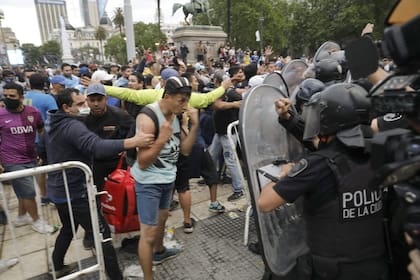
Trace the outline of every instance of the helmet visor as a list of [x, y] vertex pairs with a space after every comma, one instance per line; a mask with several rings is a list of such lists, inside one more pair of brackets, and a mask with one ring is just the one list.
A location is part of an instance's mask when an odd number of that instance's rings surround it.
[[319, 94], [315, 94], [310, 100], [308, 103], [303, 106], [303, 109], [302, 116], [305, 122], [305, 124], [303, 138], [304, 141], [312, 141], [313, 138], [319, 134], [320, 130], [320, 113], [321, 109], [319, 105]]

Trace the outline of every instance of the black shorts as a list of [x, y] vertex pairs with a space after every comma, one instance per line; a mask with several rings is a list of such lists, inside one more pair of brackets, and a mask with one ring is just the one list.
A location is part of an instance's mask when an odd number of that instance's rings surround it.
[[190, 157], [179, 154], [179, 158], [177, 164], [177, 172], [175, 182], [175, 188], [178, 193], [182, 193], [187, 191], [190, 190], [189, 182], [190, 162]]
[[217, 171], [215, 165], [209, 152], [206, 148], [204, 152], [201, 163], [201, 167], [200, 174], [203, 178], [206, 184], [210, 187], [214, 185], [219, 183]]
[[[198, 150], [200, 149], [195, 148], [190, 156], [187, 157], [180, 154], [177, 165], [177, 173], [175, 183], [175, 188], [179, 194], [190, 190], [189, 179], [197, 176], [193, 176], [194, 170], [199, 169], [199, 173], [209, 187], [216, 184], [219, 182], [216, 168], [211, 156], [207, 149], [202, 149], [199, 153]], [[198, 152], [200, 155], [196, 156]]]

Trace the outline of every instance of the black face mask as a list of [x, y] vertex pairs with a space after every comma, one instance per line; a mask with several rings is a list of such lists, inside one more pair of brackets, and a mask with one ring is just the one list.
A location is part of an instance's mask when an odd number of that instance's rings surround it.
[[19, 99], [16, 100], [16, 99], [5, 98], [4, 101], [6, 108], [12, 110], [16, 110], [20, 105], [21, 104]]

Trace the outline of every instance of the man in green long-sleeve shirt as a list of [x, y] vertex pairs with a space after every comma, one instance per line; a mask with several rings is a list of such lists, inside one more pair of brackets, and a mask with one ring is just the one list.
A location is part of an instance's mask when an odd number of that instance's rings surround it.
[[[122, 88], [109, 86], [105, 86], [106, 94], [110, 96], [134, 103], [138, 105], [145, 105], [150, 104], [162, 98], [164, 90], [163, 88], [158, 90], [152, 89], [138, 90], [134, 90], [126, 88]], [[189, 101], [189, 106], [196, 108], [206, 108], [218, 99], [224, 94], [225, 90], [232, 86], [232, 83], [230, 79], [223, 81], [221, 86], [206, 94], [195, 93], [193, 92]]]

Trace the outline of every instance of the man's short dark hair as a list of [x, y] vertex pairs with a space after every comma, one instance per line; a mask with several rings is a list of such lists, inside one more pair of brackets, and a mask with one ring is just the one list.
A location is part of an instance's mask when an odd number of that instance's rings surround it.
[[44, 90], [44, 89], [46, 82], [46, 77], [42, 76], [41, 74], [35, 73], [36, 74], [32, 74], [29, 78], [30, 87], [31, 89]]
[[145, 78], [142, 73], [138, 72], [134, 72], [130, 75], [132, 75], [136, 76], [139, 83], [143, 82], [144, 84], [145, 82]]
[[67, 63], [62, 63], [61, 68], [61, 70], [64, 70], [64, 67], [70, 66], [71, 68], [71, 65]]
[[62, 106], [65, 104], [71, 107], [73, 103], [73, 100], [72, 95], [76, 94], [76, 95], [80, 94], [79, 90], [74, 88], [66, 88], [60, 91], [59, 91], [56, 97], [56, 102], [59, 109], [62, 110]]
[[131, 67], [127, 65], [123, 65], [122, 67], [121, 65], [121, 70], [119, 71], [123, 72], [128, 69], [131, 68]]
[[23, 97], [24, 93], [24, 91], [23, 87], [18, 84], [13, 82], [8, 82], [10, 83], [6, 83], [3, 87], [3, 90], [8, 89], [13, 89], [17, 91], [19, 96], [19, 97]]
[[236, 74], [241, 70], [242, 70], [242, 67], [240, 66], [235, 65], [230, 67], [228, 72], [229, 72], [230, 77], [232, 77]]

